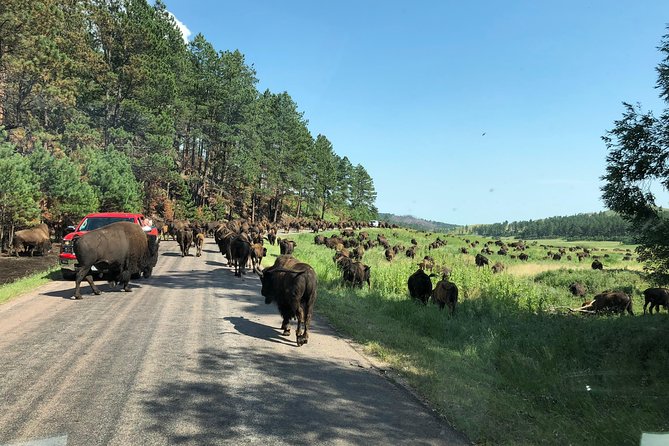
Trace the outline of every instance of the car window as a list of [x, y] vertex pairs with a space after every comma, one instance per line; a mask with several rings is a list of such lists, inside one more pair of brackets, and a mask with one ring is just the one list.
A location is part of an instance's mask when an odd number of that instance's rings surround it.
[[134, 217], [90, 217], [85, 219], [83, 223], [79, 226], [79, 231], [89, 231], [100, 228], [119, 221], [127, 221], [134, 222]]

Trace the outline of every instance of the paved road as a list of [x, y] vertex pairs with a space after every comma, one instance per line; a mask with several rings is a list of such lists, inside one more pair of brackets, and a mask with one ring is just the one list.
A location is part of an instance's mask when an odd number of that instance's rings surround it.
[[134, 282], [131, 294], [113, 290], [101, 283], [102, 295], [94, 296], [86, 284], [82, 301], [72, 301], [74, 282], [56, 281], [0, 307], [0, 445], [188, 445], [247, 444], [278, 445], [289, 444], [322, 445], [369, 444], [465, 444], [464, 440], [402, 388], [391, 382], [317, 316], [313, 323], [309, 344], [297, 349], [293, 335], [289, 339], [279, 335], [280, 317], [275, 305], [265, 305], [255, 275], [236, 279], [210, 239], [201, 257], [180, 258], [176, 242], [162, 242], [159, 262], [152, 278]]

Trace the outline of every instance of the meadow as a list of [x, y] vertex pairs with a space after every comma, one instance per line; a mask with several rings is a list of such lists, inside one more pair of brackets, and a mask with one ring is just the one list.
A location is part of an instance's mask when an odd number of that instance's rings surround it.
[[[342, 283], [341, 274], [333, 262], [334, 250], [314, 243], [314, 233], [289, 234], [285, 237], [297, 242], [294, 256], [312, 265], [318, 274], [319, 284], [316, 312], [327, 317], [331, 324], [363, 346], [367, 353], [387, 363], [445, 418], [477, 444], [638, 444], [642, 432], [669, 432], [669, 375], [665, 372], [669, 361], [669, 317], [665, 311], [659, 315], [643, 316], [643, 290], [653, 285], [635, 260], [624, 260], [635, 248], [614, 242], [565, 242], [558, 240], [527, 242], [528, 262], [509, 257], [519, 253], [512, 250], [506, 255], [488, 255], [491, 265], [500, 260], [505, 266], [504, 272], [494, 275], [489, 267], [476, 268], [473, 257], [489, 239], [473, 236], [451, 236], [400, 229], [366, 229], [371, 239], [384, 233], [391, 245], [400, 244], [410, 248], [412, 237], [418, 241], [416, 259], [409, 259], [402, 251], [389, 263], [381, 246], [367, 250], [362, 261], [371, 267], [371, 287], [352, 288]], [[430, 302], [426, 307], [410, 299], [406, 279], [418, 269], [417, 264], [426, 254], [433, 257], [437, 266], [451, 269], [450, 279], [460, 288], [458, 307], [453, 317]], [[632, 296], [635, 316], [603, 315], [591, 316], [568, 311], [579, 306], [584, 298], [573, 298], [567, 287], [576, 280], [587, 287], [587, 300], [605, 290], [621, 290]], [[574, 251], [567, 251], [558, 262], [547, 257], [547, 252], [570, 247], [588, 248], [604, 265], [603, 271], [591, 270], [592, 257], [579, 262]], [[449, 243], [431, 251], [427, 246], [439, 237]], [[264, 264], [270, 265], [279, 247], [273, 246]], [[468, 247], [469, 254], [460, 253], [462, 247]], [[325, 237], [340, 232], [325, 232]]]

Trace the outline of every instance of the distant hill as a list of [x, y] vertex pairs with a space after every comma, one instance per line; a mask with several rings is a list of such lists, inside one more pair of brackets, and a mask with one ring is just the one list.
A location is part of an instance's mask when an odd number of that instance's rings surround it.
[[408, 215], [400, 216], [388, 213], [379, 213], [377, 218], [381, 221], [385, 221], [391, 224], [395, 224], [401, 227], [410, 228], [423, 231], [434, 232], [447, 232], [459, 226], [457, 225], [427, 220]]

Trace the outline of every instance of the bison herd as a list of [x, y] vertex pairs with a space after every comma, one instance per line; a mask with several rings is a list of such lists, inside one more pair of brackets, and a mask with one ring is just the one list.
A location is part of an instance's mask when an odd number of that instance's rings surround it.
[[[191, 247], [195, 246], [195, 256], [200, 257], [206, 237], [211, 236], [237, 277], [241, 277], [249, 268], [258, 275], [262, 284], [261, 293], [267, 304], [275, 303], [282, 318], [281, 328], [284, 335], [290, 335], [290, 319], [297, 319], [296, 341], [298, 346], [307, 344], [309, 327], [317, 294], [317, 274], [311, 266], [296, 259], [293, 254], [298, 245], [295, 241], [277, 236], [279, 231], [299, 230], [307, 227], [315, 232], [314, 243], [334, 250], [333, 262], [341, 275], [342, 283], [354, 287], [371, 287], [371, 267], [362, 261], [367, 251], [379, 247], [386, 262], [393, 262], [396, 257], [403, 255], [415, 261], [419, 242], [413, 237], [410, 246], [392, 245], [383, 233], [373, 237], [359, 225], [348, 228], [340, 226], [341, 233], [325, 236], [317, 232], [334, 228], [323, 223], [316, 225], [292, 225], [284, 228], [240, 219], [220, 223], [194, 224], [187, 221], [174, 221], [159, 223], [160, 237], [150, 236], [139, 225], [128, 222], [119, 222], [91, 231], [76, 239], [73, 248], [80, 267], [76, 274], [74, 298], [81, 299], [80, 284], [85, 278], [96, 295], [100, 293], [93, 280], [91, 271], [102, 270], [107, 271], [110, 282], [121, 284], [124, 291], [130, 291], [129, 282], [132, 277], [149, 277], [157, 262], [160, 239], [170, 237], [177, 242], [182, 257], [189, 257]], [[428, 254], [417, 263], [418, 269], [407, 278], [408, 296], [425, 306], [430, 300], [442, 310], [447, 307], [450, 315], [454, 315], [458, 301], [458, 286], [450, 280], [450, 268], [438, 267]], [[486, 242], [473, 258], [477, 268], [489, 267], [493, 273], [501, 273], [506, 268], [499, 260], [491, 267], [490, 255], [510, 256], [526, 262], [529, 258], [524, 242], [504, 243], [498, 240]], [[596, 314], [604, 312], [633, 313], [632, 300], [628, 294], [620, 291], [604, 291], [572, 311], [587, 314]], [[15, 232], [9, 254], [17, 255], [21, 251], [27, 254], [44, 253], [51, 249], [49, 228], [43, 224], [37, 227]], [[658, 312], [663, 306], [669, 313], [669, 290], [662, 288], [649, 288], [644, 291], [644, 314]], [[262, 260], [268, 254], [264, 241], [279, 245], [280, 254], [272, 266], [263, 269]], [[572, 255], [563, 247], [554, 252], [547, 248], [546, 258], [557, 261]], [[584, 284], [575, 282], [569, 285], [569, 292], [580, 298], [588, 293]], [[479, 250], [479, 241], [465, 240], [466, 245], [458, 250], [465, 255], [471, 249]], [[439, 238], [427, 245], [429, 250], [435, 250], [449, 243]], [[590, 255], [589, 250], [570, 249], [580, 260]], [[596, 257], [590, 266], [595, 270], [603, 270], [603, 263]], [[441, 276], [433, 286], [434, 271], [435, 267]]]

